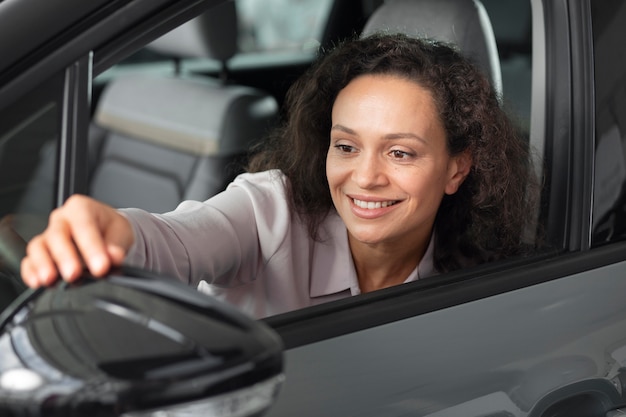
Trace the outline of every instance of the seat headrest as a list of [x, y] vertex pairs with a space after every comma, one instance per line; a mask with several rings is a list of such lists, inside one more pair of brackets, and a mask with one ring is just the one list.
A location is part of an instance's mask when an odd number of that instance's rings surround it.
[[235, 1], [227, 1], [211, 9], [150, 43], [147, 47], [161, 53], [182, 58], [210, 58], [225, 61], [232, 57], [237, 51], [238, 22]]
[[258, 139], [260, 132], [268, 126], [278, 112], [278, 105], [274, 98], [254, 88], [240, 85], [224, 86], [216, 80], [205, 77], [166, 77], [141, 75], [119, 76], [107, 85], [100, 98], [93, 119], [99, 127], [117, 134], [177, 151], [203, 157], [213, 155], [235, 153], [246, 150], [251, 141]]
[[502, 84], [500, 64], [495, 38], [490, 20], [484, 7], [479, 0], [386, 0], [371, 16], [363, 29], [362, 37], [377, 32], [404, 33], [408, 35], [423, 38], [429, 38], [457, 45], [462, 53], [478, 65], [490, 79], [494, 88], [498, 94], [502, 94]]

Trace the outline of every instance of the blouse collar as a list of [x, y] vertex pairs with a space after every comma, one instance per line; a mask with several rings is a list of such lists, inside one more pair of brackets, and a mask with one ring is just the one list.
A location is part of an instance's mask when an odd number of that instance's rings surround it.
[[[321, 297], [348, 291], [353, 295], [357, 295], [361, 293], [354, 264], [350, 252], [346, 227], [337, 213], [333, 212], [327, 216], [320, 228], [321, 241], [314, 246], [312, 257], [312, 266], [310, 280], [310, 297]], [[404, 282], [410, 282], [436, 274], [433, 262], [434, 244], [434, 236], [432, 236], [426, 251], [420, 262]]]

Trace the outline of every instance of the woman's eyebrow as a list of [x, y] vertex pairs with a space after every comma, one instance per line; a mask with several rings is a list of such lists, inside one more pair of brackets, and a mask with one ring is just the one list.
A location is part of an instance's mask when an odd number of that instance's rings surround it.
[[331, 131], [334, 130], [339, 130], [352, 135], [356, 135], [357, 134], [354, 130], [340, 124], [336, 124], [331, 127]]
[[384, 135], [383, 138], [386, 139], [392, 140], [397, 139], [414, 139], [424, 143], [428, 143], [428, 141], [420, 136], [417, 135], [413, 133], [407, 132], [401, 132], [399, 133], [392, 133]]
[[[425, 144], [429, 144], [427, 140], [421, 137], [416, 134], [409, 132], [400, 132], [396, 133], [390, 133], [381, 137], [386, 140], [405, 139], [414, 139]], [[358, 133], [354, 130], [350, 128], [340, 124], [336, 124], [331, 127], [331, 131], [334, 130], [338, 130], [346, 133], [351, 135], [358, 136]]]

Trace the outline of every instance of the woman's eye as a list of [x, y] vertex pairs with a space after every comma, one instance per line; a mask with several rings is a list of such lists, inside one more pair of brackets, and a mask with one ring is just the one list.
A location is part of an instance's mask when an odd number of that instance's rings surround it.
[[348, 145], [341, 144], [337, 144], [336, 146], [335, 144], [335, 148], [344, 153], [351, 153], [355, 151], [353, 147]]
[[392, 150], [390, 153], [393, 158], [398, 159], [408, 159], [412, 157], [414, 155], [410, 153], [405, 151], [399, 150]]

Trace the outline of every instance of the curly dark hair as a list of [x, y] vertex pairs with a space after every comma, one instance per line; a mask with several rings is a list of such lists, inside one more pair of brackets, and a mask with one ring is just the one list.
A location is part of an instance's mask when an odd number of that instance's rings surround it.
[[451, 156], [469, 150], [474, 163], [468, 176], [455, 194], [445, 196], [439, 208], [435, 222], [434, 266], [442, 272], [520, 254], [524, 246], [522, 238], [534, 212], [529, 189], [535, 184], [528, 145], [501, 105], [498, 97], [484, 74], [451, 45], [431, 40], [413, 38], [402, 34], [374, 34], [367, 37], [347, 40], [322, 55], [311, 68], [291, 86], [287, 94], [284, 121], [252, 155], [247, 169], [252, 172], [279, 168], [288, 179], [288, 191], [292, 208], [306, 222], [311, 237], [316, 238], [319, 225], [333, 207], [325, 167], [330, 138], [332, 106], [339, 92], [354, 78], [367, 74], [398, 76], [415, 82], [432, 93], [447, 135], [447, 147]]

